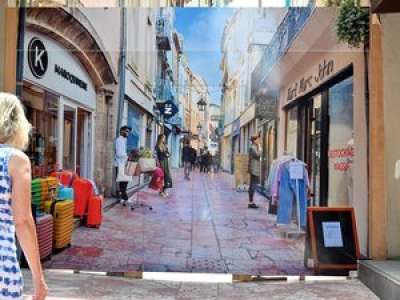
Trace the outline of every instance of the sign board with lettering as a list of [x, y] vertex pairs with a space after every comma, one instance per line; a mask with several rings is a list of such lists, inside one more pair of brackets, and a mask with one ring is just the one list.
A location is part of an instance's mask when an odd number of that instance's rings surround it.
[[27, 30], [25, 33], [25, 38], [24, 69], [23, 74], [24, 80], [29, 81], [54, 93], [61, 95], [74, 101], [89, 109], [96, 109], [96, 93], [95, 88], [87, 72], [78, 59], [74, 56], [70, 50], [65, 48], [60, 44], [52, 39], [42, 34]]
[[308, 75], [304, 77], [297, 81], [288, 88], [287, 93], [287, 103], [291, 102], [300, 96], [306, 94], [306, 93], [319, 85], [333, 74], [334, 68], [334, 60], [325, 60], [319, 64], [316, 74], [312, 75]]
[[178, 106], [177, 108], [176, 104], [169, 100], [166, 101], [157, 103], [158, 109], [159, 107], [160, 112], [164, 117], [165, 119], [169, 119], [176, 115], [178, 111]]
[[314, 264], [314, 272], [317, 274], [324, 274], [333, 273], [336, 275], [348, 275], [349, 270], [357, 270], [357, 261], [360, 256], [356, 223], [353, 208], [312, 207], [308, 209], [308, 229], [306, 241], [305, 261], [312, 257]]

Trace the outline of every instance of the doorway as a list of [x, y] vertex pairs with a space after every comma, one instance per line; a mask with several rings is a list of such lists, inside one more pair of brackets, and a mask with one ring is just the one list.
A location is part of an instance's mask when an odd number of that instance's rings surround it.
[[92, 126], [91, 113], [81, 108], [78, 108], [77, 133], [77, 150], [76, 171], [78, 175], [87, 178], [91, 177], [91, 158], [92, 132]]
[[76, 130], [77, 116], [77, 112], [75, 107], [64, 104], [63, 115], [63, 147], [62, 164], [62, 168], [66, 170], [76, 171], [76, 146], [75, 148], [76, 140]]

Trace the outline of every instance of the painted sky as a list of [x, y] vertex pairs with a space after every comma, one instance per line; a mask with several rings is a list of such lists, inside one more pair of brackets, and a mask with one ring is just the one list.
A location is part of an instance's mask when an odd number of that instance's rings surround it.
[[233, 15], [235, 9], [229, 8], [220, 9], [206, 8], [179, 8], [175, 10], [176, 18], [176, 22], [175, 26], [178, 32], [182, 34], [184, 38], [184, 52], [188, 59], [189, 65], [193, 72], [198, 74], [204, 78], [208, 84], [210, 95], [212, 99], [212, 103], [220, 104], [221, 90], [220, 86], [222, 73], [220, 69], [220, 65], [222, 56], [221, 49], [221, 39], [226, 21]]

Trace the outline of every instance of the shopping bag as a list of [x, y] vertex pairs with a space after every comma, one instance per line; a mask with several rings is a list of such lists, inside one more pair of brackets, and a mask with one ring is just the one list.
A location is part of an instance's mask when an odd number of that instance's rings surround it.
[[156, 160], [153, 158], [140, 158], [138, 162], [140, 169], [140, 170], [142, 173], [153, 172], [156, 168]]
[[131, 176], [138, 176], [134, 174], [136, 174], [137, 165], [139, 164], [137, 162], [129, 161], [126, 163], [125, 170], [125, 175]]
[[119, 164], [117, 170], [118, 168], [118, 171], [116, 181], [119, 182], [128, 182], [132, 181], [132, 176], [126, 175], [125, 172], [125, 165], [123, 164]]

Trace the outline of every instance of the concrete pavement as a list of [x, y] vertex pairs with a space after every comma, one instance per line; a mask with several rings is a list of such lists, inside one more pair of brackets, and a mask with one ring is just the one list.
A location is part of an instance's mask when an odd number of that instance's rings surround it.
[[[121, 300], [130, 299], [153, 300], [161, 299], [166, 300], [171, 299], [183, 300], [196, 299], [200, 300], [217, 299], [242, 300], [248, 299], [255, 300], [259, 299], [280, 300], [317, 300], [321, 299], [338, 300], [378, 300], [376, 296], [361, 283], [357, 280], [349, 280], [333, 282], [298, 282], [272, 283], [258, 282], [229, 284], [225, 283], [202, 283], [159, 281], [142, 280], [111, 277], [62, 273], [53, 270], [45, 273], [49, 288], [49, 295], [48, 300], [81, 300], [85, 299], [96, 300]], [[25, 299], [31, 299], [32, 288], [30, 275], [25, 272]]]

